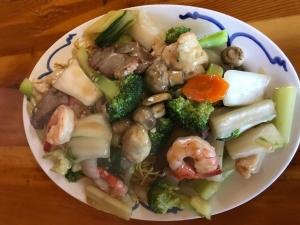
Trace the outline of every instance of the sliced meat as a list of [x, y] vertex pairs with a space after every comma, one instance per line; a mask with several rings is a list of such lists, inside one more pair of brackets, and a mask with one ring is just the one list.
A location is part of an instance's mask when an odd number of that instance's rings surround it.
[[154, 59], [154, 56], [153, 56], [137, 42], [130, 42], [128, 43], [123, 45], [116, 49], [118, 50], [115, 50], [119, 53], [125, 54], [129, 54], [131, 56], [139, 57], [140, 63], [136, 71], [135, 72], [139, 74], [139, 73], [143, 73], [152, 63]]
[[130, 74], [134, 72], [136, 72], [140, 65], [140, 61], [138, 57], [132, 56], [127, 56], [127, 54], [125, 58], [124, 56], [124, 60], [120, 66], [115, 69], [114, 73], [114, 77], [117, 79], [121, 79], [121, 78]]
[[67, 95], [62, 92], [61, 92], [54, 88], [51, 88], [47, 94], [41, 99], [33, 111], [33, 113], [31, 119], [31, 123], [34, 128], [39, 129], [43, 129], [44, 127], [48, 122], [52, 114], [58, 106], [64, 104], [68, 104], [69, 99]]
[[[75, 114], [76, 118], [80, 118], [88, 115], [92, 113], [91, 111], [91, 107], [85, 106], [82, 102], [75, 98], [71, 96], [70, 95], [68, 104], [71, 109], [72, 109]], [[98, 99], [97, 103], [99, 101]]]

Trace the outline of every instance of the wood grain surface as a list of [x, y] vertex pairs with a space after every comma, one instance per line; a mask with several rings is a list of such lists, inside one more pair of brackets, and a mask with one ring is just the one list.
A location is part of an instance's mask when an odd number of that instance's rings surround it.
[[122, 1], [114, 0], [58, 0], [54, 1], [40, 0], [0, 0], [0, 7], [0, 225], [88, 225], [99, 224], [104, 225], [127, 224], [191, 224], [246, 225], [251, 224], [255, 225], [300, 224], [300, 157], [297, 153], [288, 168], [273, 185], [257, 197], [244, 205], [225, 213], [213, 217], [212, 222], [201, 219], [179, 222], [143, 222], [136, 220], [126, 222], [107, 214], [98, 211], [76, 200], [60, 189], [46, 176], [35, 161], [27, 144], [23, 129], [21, 108], [22, 98], [16, 88], [22, 79], [30, 74], [31, 70], [45, 50], [64, 33], [86, 21], [110, 10], [138, 5], [164, 3], [192, 5], [216, 10], [233, 16], [246, 21], [266, 34], [286, 53], [298, 72], [300, 71], [300, 0], [255, 0], [251, 1], [239, 0], [232, 1], [226, 0], [189, 0], [183, 1], [127, 0]]

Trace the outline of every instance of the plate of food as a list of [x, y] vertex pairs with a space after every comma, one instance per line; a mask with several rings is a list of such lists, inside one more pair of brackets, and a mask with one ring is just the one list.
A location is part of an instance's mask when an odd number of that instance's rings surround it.
[[24, 95], [23, 108], [23, 119], [26, 136], [34, 157], [49, 178], [70, 195], [97, 209], [127, 219], [155, 220], [160, 221], [182, 220], [204, 217], [208, 219], [213, 215], [227, 211], [252, 199], [272, 184], [286, 168], [294, 155], [299, 144], [300, 125], [295, 122], [300, 112], [299, 97], [299, 81], [293, 66], [281, 50], [267, 37], [246, 23], [227, 15], [207, 9], [177, 5], [148, 5], [108, 12], [75, 28], [56, 41], [38, 61], [30, 76], [21, 83], [20, 90]]

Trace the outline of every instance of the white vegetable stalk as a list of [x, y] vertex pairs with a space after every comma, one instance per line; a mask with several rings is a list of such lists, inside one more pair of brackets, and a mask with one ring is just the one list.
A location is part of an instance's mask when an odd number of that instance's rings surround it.
[[63, 71], [61, 75], [54, 84], [53, 86], [57, 89], [77, 99], [87, 106], [93, 105], [102, 95], [100, 91], [96, 86], [86, 75], [79, 65], [77, 60], [73, 59], [70, 63], [68, 67]]
[[237, 138], [226, 142], [226, 148], [228, 153], [232, 159], [244, 158], [249, 156], [258, 154], [262, 152], [269, 153], [274, 151], [274, 150], [283, 146], [284, 142], [280, 134], [276, 128], [271, 122], [267, 124], [263, 124], [249, 130], [242, 134]]
[[270, 76], [249, 72], [240, 71], [234, 70], [227, 70], [224, 75], [224, 79], [229, 83], [229, 87], [225, 96], [223, 102], [225, 106], [235, 106], [248, 105], [263, 99], [266, 88], [270, 80]]
[[106, 118], [100, 114], [94, 114], [84, 118], [80, 120], [75, 124], [75, 128], [73, 133], [72, 138], [68, 145], [71, 149], [71, 153], [75, 156], [76, 162], [80, 162], [87, 159], [104, 158], [108, 158], [110, 155], [110, 145], [112, 137], [112, 133], [110, 125]]
[[219, 115], [213, 116], [211, 119], [211, 124], [212, 130], [218, 139], [225, 139], [230, 137], [236, 133], [241, 133], [246, 130], [254, 126], [264, 122], [270, 121], [275, 118], [276, 114], [273, 101], [268, 99], [261, 101], [248, 106], [243, 107], [232, 110]]
[[[208, 140], [208, 141], [215, 149], [216, 153], [219, 163], [220, 169], [222, 170], [223, 159], [224, 147], [224, 141], [215, 140], [217, 139], [211, 135]], [[223, 175], [221, 174], [206, 178], [208, 180], [220, 182], [223, 181]]]
[[144, 47], [149, 50], [150, 50], [156, 39], [160, 38], [162, 32], [147, 13], [143, 11], [138, 11], [137, 21], [134, 24], [131, 28], [129, 32], [132, 37]]

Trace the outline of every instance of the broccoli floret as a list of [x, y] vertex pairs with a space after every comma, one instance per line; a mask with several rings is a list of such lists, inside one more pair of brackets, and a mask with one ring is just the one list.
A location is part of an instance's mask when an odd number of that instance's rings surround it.
[[184, 33], [188, 32], [192, 29], [182, 26], [177, 26], [179, 27], [174, 27], [169, 29], [166, 34], [165, 42], [168, 44], [170, 44], [176, 42], [180, 35]]
[[132, 74], [131, 74], [127, 76], [120, 82], [120, 93], [109, 102], [106, 106], [107, 111], [112, 122], [115, 121], [122, 119], [129, 115], [138, 105], [140, 101], [144, 91], [144, 86], [142, 77], [138, 75]]
[[206, 102], [200, 103], [193, 102], [182, 97], [178, 97], [178, 98], [168, 101], [167, 108], [169, 114], [171, 119], [175, 121], [178, 121], [184, 128], [193, 130], [199, 132], [205, 128], [209, 118], [210, 114], [213, 112], [214, 108], [211, 103]]
[[50, 169], [54, 172], [63, 175], [67, 174], [67, 171], [72, 167], [72, 163], [69, 159], [66, 153], [66, 152], [61, 149], [57, 149], [59, 150], [52, 151], [46, 154], [44, 157], [45, 158], [52, 160], [53, 162], [54, 163], [52, 168]]
[[180, 197], [176, 192], [178, 189], [178, 187], [172, 184], [166, 180], [162, 178], [163, 179], [158, 179], [152, 183], [150, 188], [148, 192], [148, 203], [150, 208], [156, 213], [160, 213], [162, 214], [175, 207], [181, 208], [181, 201]]
[[172, 121], [168, 118], [160, 118], [157, 122], [156, 127], [149, 132], [149, 135], [151, 143], [151, 154], [157, 154], [164, 146], [166, 142], [166, 141], [170, 135], [173, 127], [173, 125]]
[[84, 176], [83, 172], [81, 171], [79, 171], [73, 172], [72, 169], [69, 169], [65, 175], [65, 178], [70, 182], [75, 182]]

